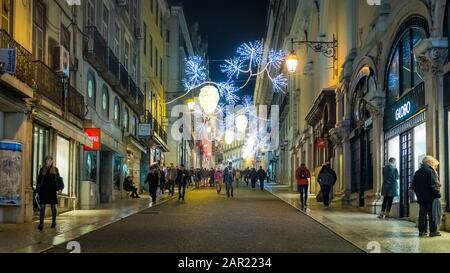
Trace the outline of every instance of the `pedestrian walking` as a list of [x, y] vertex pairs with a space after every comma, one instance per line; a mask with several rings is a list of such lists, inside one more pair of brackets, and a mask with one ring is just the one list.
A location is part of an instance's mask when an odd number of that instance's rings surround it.
[[209, 172], [209, 185], [211, 188], [215, 186], [215, 182], [214, 184], [215, 181], [214, 176], [215, 176], [215, 172], [214, 168], [211, 168]]
[[238, 169], [237, 168], [235, 175], [236, 184], [236, 188], [239, 188], [239, 183], [242, 177], [242, 174], [240, 170]]
[[399, 172], [396, 165], [396, 158], [390, 158], [388, 163], [383, 169], [383, 182], [382, 186], [381, 195], [383, 196], [383, 200], [381, 212], [378, 218], [381, 219], [389, 218], [394, 198], [398, 196], [398, 186]]
[[250, 169], [248, 166], [244, 172], [244, 183], [245, 181], [247, 188], [249, 185], [249, 179], [250, 173]]
[[157, 165], [153, 165], [150, 167], [150, 171], [146, 179], [145, 183], [149, 185], [149, 193], [153, 203], [156, 203], [157, 191], [157, 190], [159, 183], [159, 172], [158, 167]]
[[234, 170], [232, 166], [232, 162], [229, 162], [229, 165], [225, 168], [224, 173], [224, 181], [228, 198], [233, 197], [234, 197], [234, 190], [233, 186], [234, 180]]
[[201, 187], [207, 187], [208, 182], [210, 175], [209, 177], [209, 173], [207, 169], [205, 168], [203, 168], [202, 173], [202, 180]]
[[188, 183], [189, 175], [188, 171], [186, 170], [184, 165], [182, 164], [180, 165], [180, 169], [178, 172], [177, 177], [177, 181], [176, 181], [178, 185], [179, 199], [180, 201], [184, 201], [185, 199], [185, 195], [187, 183]]
[[169, 169], [168, 167], [167, 176], [167, 186], [169, 190], [169, 194], [170, 196], [174, 196], [174, 192], [175, 182], [177, 174], [177, 170], [174, 168], [174, 164], [172, 163], [171, 162]]
[[318, 180], [321, 190], [323, 198], [323, 203], [328, 210], [331, 206], [331, 202], [330, 198], [331, 196], [331, 192], [334, 184], [333, 184], [335, 180], [330, 167], [327, 165], [323, 165], [323, 166], [318, 176]]
[[200, 168], [198, 168], [196, 169], [195, 178], [195, 188], [198, 189], [200, 188], [200, 185], [202, 177]]
[[296, 170], [295, 175], [295, 179], [296, 177], [298, 187], [298, 191], [300, 195], [300, 201], [301, 209], [304, 210], [307, 208], [308, 194], [308, 190], [311, 177], [310, 171], [309, 170], [303, 162]]
[[167, 169], [164, 164], [160, 169], [160, 191], [163, 196], [165, 192], [166, 182]]
[[218, 167], [215, 173], [214, 177], [217, 193], [220, 194], [222, 189], [223, 183], [223, 173], [220, 167]]
[[265, 171], [262, 167], [261, 165], [257, 173], [258, 179], [260, 184], [260, 188], [262, 192], [264, 189], [264, 182], [267, 177], [267, 175]]
[[258, 179], [258, 174], [256, 170], [257, 169], [253, 167], [251, 171], [250, 172], [249, 176], [251, 181], [251, 188], [254, 189], [256, 188], [256, 183]]
[[433, 216], [433, 204], [435, 200], [441, 198], [437, 173], [436, 171], [439, 163], [433, 156], [427, 156], [423, 159], [421, 168], [414, 174], [413, 181], [413, 189], [417, 197], [420, 208], [419, 213], [419, 223], [418, 227], [419, 231], [419, 237], [424, 237], [428, 235], [428, 225], [430, 232], [429, 237], [441, 236], [441, 234], [438, 230], [436, 220]]
[[44, 219], [45, 215], [46, 205], [50, 205], [52, 214], [52, 223], [51, 228], [56, 228], [56, 218], [57, 214], [56, 205], [58, 204], [57, 199], [57, 194], [63, 190], [64, 186], [63, 182], [58, 169], [54, 165], [53, 156], [46, 156], [44, 166], [40, 169], [37, 182], [36, 188], [37, 196], [39, 197], [40, 213], [39, 224], [38, 228], [41, 232], [44, 227]]

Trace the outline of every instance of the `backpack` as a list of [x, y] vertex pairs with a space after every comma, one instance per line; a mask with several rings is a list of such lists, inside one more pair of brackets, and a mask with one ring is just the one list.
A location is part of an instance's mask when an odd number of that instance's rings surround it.
[[303, 179], [307, 179], [308, 178], [308, 174], [307, 174], [306, 170], [302, 169], [300, 172], [300, 178]]

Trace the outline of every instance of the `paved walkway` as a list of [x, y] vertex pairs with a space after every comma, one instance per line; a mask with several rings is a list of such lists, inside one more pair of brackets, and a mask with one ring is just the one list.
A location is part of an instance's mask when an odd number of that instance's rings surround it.
[[[344, 238], [350, 241], [362, 249], [374, 249], [370, 247], [379, 243], [381, 252], [408, 253], [450, 253], [450, 233], [442, 232], [443, 237], [428, 238], [418, 238], [418, 231], [415, 224], [408, 221], [392, 219], [386, 220], [379, 220], [376, 215], [366, 213], [354, 208], [334, 208], [330, 210], [324, 209], [322, 205], [317, 203], [314, 198], [310, 198], [309, 203], [309, 208], [306, 214], [313, 218], [313, 219], [326, 226]], [[292, 206], [298, 209], [300, 208], [298, 193], [290, 191], [287, 186], [272, 184], [266, 185], [266, 190], [270, 192]]]
[[[176, 200], [172, 200], [156, 207], [148, 209], [76, 239], [80, 245], [82, 253], [305, 253], [361, 253], [361, 250], [335, 234], [325, 227], [290, 206], [266, 191], [239, 188], [235, 190], [235, 197], [228, 199], [223, 192], [219, 196], [214, 189], [205, 189], [189, 192], [186, 196], [186, 203], [181, 203]], [[49, 252], [67, 253], [66, 246], [62, 245], [48, 251]]]
[[[63, 213], [57, 217], [57, 229], [50, 229], [51, 219], [45, 219], [45, 230], [41, 232], [37, 229], [38, 222], [22, 224], [0, 224], [0, 253], [33, 253], [42, 252], [60, 244], [70, 241], [83, 235], [106, 226], [137, 213], [150, 207], [150, 200], [148, 196], [142, 195], [140, 199], [129, 199], [121, 200], [108, 204], [102, 204], [97, 210], [79, 210]], [[170, 200], [166, 194], [163, 198], [159, 197], [157, 204]]]

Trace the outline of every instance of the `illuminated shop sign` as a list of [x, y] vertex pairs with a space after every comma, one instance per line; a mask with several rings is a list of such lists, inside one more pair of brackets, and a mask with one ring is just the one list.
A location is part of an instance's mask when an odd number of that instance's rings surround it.
[[84, 130], [87, 137], [92, 140], [93, 144], [93, 147], [91, 148], [87, 146], [85, 146], [85, 151], [98, 151], [100, 150], [101, 136], [101, 129], [97, 128], [85, 128]]
[[411, 102], [409, 101], [400, 107], [396, 109], [395, 114], [395, 120], [398, 121], [410, 115], [411, 113]]
[[412, 118], [417, 114], [426, 109], [425, 98], [425, 87], [423, 83], [421, 83], [402, 97], [396, 102], [386, 107], [384, 115], [384, 129], [386, 132], [394, 127], [399, 125], [407, 121]]

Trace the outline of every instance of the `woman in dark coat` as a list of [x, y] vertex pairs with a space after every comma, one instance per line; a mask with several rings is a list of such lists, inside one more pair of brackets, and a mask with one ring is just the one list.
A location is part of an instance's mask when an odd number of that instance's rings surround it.
[[154, 203], [156, 202], [157, 190], [160, 181], [159, 177], [159, 173], [158, 168], [154, 165], [153, 164], [150, 168], [150, 171], [146, 179], [145, 183], [148, 183], [149, 185], [149, 193], [152, 199], [153, 204]]
[[51, 205], [52, 217], [52, 223], [51, 227], [54, 228], [56, 227], [56, 218], [57, 192], [62, 190], [58, 184], [60, 177], [58, 169], [53, 165], [53, 159], [50, 155], [45, 158], [45, 165], [40, 169], [37, 182], [36, 189], [37, 194], [39, 198], [40, 210], [40, 223], [38, 229], [42, 231], [44, 226], [44, 221], [46, 205]]
[[398, 196], [398, 185], [399, 173], [396, 167], [396, 158], [390, 158], [388, 163], [383, 169], [383, 181], [381, 195], [383, 196], [383, 200], [381, 213], [379, 217], [380, 219], [389, 218], [390, 213], [392, 205], [394, 198]]

